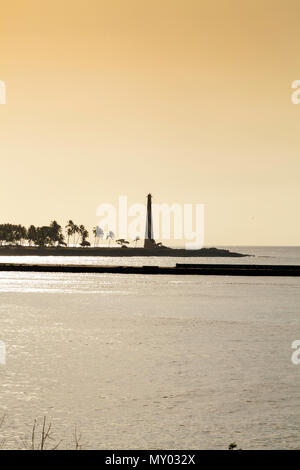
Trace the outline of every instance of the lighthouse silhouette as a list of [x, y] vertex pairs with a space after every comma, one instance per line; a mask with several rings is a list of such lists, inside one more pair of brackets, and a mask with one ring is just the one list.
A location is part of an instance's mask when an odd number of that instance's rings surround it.
[[153, 237], [153, 233], [152, 214], [152, 195], [149, 193], [147, 196], [147, 205], [146, 226], [146, 230], [144, 244], [144, 248], [148, 249], [150, 248], [154, 248], [155, 246], [155, 241]]

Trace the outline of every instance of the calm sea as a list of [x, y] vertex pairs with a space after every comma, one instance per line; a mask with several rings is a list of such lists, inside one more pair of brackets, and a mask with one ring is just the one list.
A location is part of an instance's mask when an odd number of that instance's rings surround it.
[[[225, 448], [234, 440], [244, 449], [300, 448], [300, 367], [291, 363], [292, 342], [300, 337], [300, 278], [263, 277], [118, 275], [114, 274], [21, 273], [0, 273], [0, 340], [6, 344], [6, 365], [0, 365], [0, 414], [6, 414], [0, 432], [0, 442], [5, 439], [4, 448], [23, 448], [30, 444], [32, 424], [35, 418], [40, 424], [45, 414], [52, 423], [53, 437], [62, 441], [60, 448], [74, 448], [73, 433], [76, 426], [83, 448], [176, 449]], [[199, 258], [200, 262], [218, 262], [274, 264], [300, 264], [300, 248], [231, 247], [231, 250], [256, 255], [250, 258]], [[182, 260], [169, 258], [105, 258], [1, 257], [0, 262], [15, 262], [173, 265]]]

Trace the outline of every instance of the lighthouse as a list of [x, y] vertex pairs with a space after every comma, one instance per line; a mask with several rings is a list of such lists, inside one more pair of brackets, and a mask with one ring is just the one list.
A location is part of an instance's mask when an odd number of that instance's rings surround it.
[[155, 246], [155, 241], [153, 237], [152, 213], [152, 195], [149, 193], [147, 196], [147, 205], [146, 226], [146, 231], [145, 235], [144, 248], [148, 249], [150, 248], [154, 248]]

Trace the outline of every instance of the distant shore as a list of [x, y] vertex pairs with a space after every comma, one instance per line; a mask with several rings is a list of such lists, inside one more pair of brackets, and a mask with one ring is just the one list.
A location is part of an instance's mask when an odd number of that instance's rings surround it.
[[88, 257], [92, 256], [107, 257], [150, 257], [154, 256], [159, 257], [241, 257], [250, 256], [247, 254], [236, 253], [225, 249], [211, 248], [204, 248], [196, 250], [189, 250], [177, 248], [156, 248], [152, 249], [136, 248], [104, 247], [85, 248], [79, 247], [46, 247], [14, 246], [2, 246], [0, 249], [0, 256], [84, 256]]

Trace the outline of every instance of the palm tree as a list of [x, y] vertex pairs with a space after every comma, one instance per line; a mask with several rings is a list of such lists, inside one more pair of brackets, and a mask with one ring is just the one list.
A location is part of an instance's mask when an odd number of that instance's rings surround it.
[[11, 224], [6, 223], [0, 225], [0, 238], [1, 246], [3, 242], [13, 242], [14, 240], [13, 225]]
[[14, 239], [17, 242], [15, 243], [20, 242], [21, 246], [23, 241], [26, 239], [27, 235], [27, 231], [25, 227], [19, 224], [20, 225], [13, 225]]
[[94, 248], [96, 245], [97, 232], [97, 228], [95, 227], [93, 227], [94, 242]]
[[52, 242], [55, 243], [55, 242], [59, 245], [64, 244], [64, 238], [61, 227], [55, 220], [50, 223], [50, 227], [49, 234]]
[[[104, 230], [99, 226], [97, 226], [96, 231], [97, 236], [98, 240], [103, 240], [104, 234]], [[114, 234], [113, 235], [114, 237]], [[99, 242], [98, 243], [99, 245]]]
[[109, 242], [109, 248], [110, 246], [110, 241], [115, 238], [115, 236], [114, 232], [110, 231], [109, 231], [106, 237], [107, 240], [108, 238]]
[[75, 225], [73, 221], [71, 220], [69, 220], [65, 228], [66, 228], [67, 236], [67, 246], [69, 246], [69, 242], [70, 238], [74, 233], [74, 229]]
[[79, 227], [79, 231], [81, 239], [81, 246], [86, 246], [91, 245], [86, 240], [89, 236], [89, 234], [84, 225], [80, 225]]
[[5, 224], [1, 224], [0, 227], [0, 244], [2, 247], [2, 244], [5, 240], [6, 242], [6, 235]]
[[5, 238], [6, 242], [10, 243], [14, 243], [15, 241], [14, 226], [11, 224], [7, 224], [9, 223], [5, 224], [4, 223], [4, 228]]
[[30, 225], [30, 226], [27, 232], [27, 239], [29, 243], [29, 246], [31, 243], [35, 244], [37, 234], [36, 233], [36, 227], [34, 225]]
[[[78, 241], [80, 237], [80, 229], [78, 225], [74, 224], [73, 229], [73, 245], [77, 246]], [[78, 234], [78, 236], [76, 239], [76, 234]]]
[[18, 242], [21, 242], [21, 237], [22, 239], [20, 227], [22, 226], [14, 225], [13, 228], [14, 235], [14, 239], [17, 245], [18, 245]]
[[36, 239], [35, 243], [41, 247], [44, 247], [52, 244], [51, 231], [50, 227], [48, 226], [43, 226], [41, 227], [37, 227], [36, 230]]
[[99, 245], [99, 240], [102, 240], [104, 236], [104, 232], [102, 228], [98, 226], [97, 226], [93, 228], [94, 242], [94, 247]]

